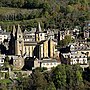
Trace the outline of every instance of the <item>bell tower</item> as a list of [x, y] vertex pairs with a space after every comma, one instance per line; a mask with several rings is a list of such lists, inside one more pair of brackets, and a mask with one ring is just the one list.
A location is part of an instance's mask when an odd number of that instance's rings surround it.
[[16, 29], [14, 24], [10, 35], [11, 37], [10, 41], [9, 42], [9, 54], [11, 55], [15, 55], [15, 35]]
[[24, 42], [23, 35], [19, 24], [17, 27], [16, 33], [15, 37], [16, 35], [15, 46], [15, 55], [20, 55], [24, 54]]
[[36, 38], [37, 43], [38, 42], [42, 40], [40, 40], [41, 36], [40, 38], [40, 33], [42, 33], [41, 26], [40, 25], [40, 21], [38, 24], [38, 27], [35, 34]]

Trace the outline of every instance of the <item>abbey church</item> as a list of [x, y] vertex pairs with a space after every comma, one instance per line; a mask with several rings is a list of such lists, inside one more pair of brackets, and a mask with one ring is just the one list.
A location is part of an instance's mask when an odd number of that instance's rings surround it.
[[57, 41], [56, 41], [51, 37], [48, 36], [48, 33], [41, 29], [40, 23], [38, 23], [38, 28], [32, 28], [31, 31], [27, 31], [26, 29], [23, 33], [20, 27], [20, 25], [16, 26], [13, 26], [13, 27], [12, 31], [10, 35], [11, 37], [9, 43], [9, 54], [12, 55], [24, 56], [31, 57], [35, 57], [39, 59], [50, 57], [48, 58], [54, 58], [56, 53], [56, 49], [55, 48], [57, 44]]

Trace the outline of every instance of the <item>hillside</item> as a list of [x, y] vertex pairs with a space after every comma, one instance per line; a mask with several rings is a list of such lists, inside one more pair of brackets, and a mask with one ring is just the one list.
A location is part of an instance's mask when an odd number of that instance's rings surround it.
[[2, 0], [4, 1], [0, 1], [0, 25], [7, 29], [7, 30], [11, 30], [11, 26], [14, 24], [18, 24], [18, 23], [22, 25], [22, 26], [27, 28], [28, 30], [31, 27], [37, 26], [37, 22], [40, 21], [43, 28], [56, 28], [63, 29], [68, 28], [72, 29], [76, 26], [80, 26], [81, 28], [82, 29], [85, 23], [84, 22], [88, 20], [90, 20], [90, 0], [10, 0], [6, 1], [8, 0]]

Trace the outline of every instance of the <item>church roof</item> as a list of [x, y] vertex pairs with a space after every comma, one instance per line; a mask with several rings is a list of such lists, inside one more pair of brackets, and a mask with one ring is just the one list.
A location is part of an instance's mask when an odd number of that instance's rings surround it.
[[29, 46], [30, 44], [30, 46], [37, 45], [37, 42], [35, 41], [25, 41], [24, 44], [25, 46]]
[[43, 40], [41, 41], [37, 44], [42, 44], [46, 41], [48, 40]]
[[48, 63], [57, 62], [57, 60], [55, 59], [48, 58], [50, 59], [44, 59], [43, 58], [42, 63]]

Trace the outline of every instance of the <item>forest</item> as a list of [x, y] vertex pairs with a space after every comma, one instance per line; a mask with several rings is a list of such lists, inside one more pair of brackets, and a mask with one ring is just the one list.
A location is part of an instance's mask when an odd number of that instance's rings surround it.
[[57, 28], [61, 30], [67, 28], [72, 29], [76, 26], [79, 26], [82, 30], [85, 25], [85, 21], [89, 21], [90, 19], [90, 0], [0, 0], [0, 25], [7, 30], [11, 30], [11, 26], [14, 24], [19, 24], [24, 27], [28, 29], [29, 31], [31, 27], [37, 27], [37, 22], [40, 22], [43, 29], [44, 28], [52, 28], [50, 29], [55, 28], [55, 29]]
[[67, 65], [61, 64], [63, 65], [58, 65], [57, 67], [53, 68], [49, 71], [45, 70], [47, 69], [41, 68], [39, 67], [33, 70], [31, 75], [27, 77], [23, 77], [23, 76], [19, 71], [18, 76], [18, 78], [16, 79], [11, 79], [8, 77], [6, 77], [6, 80], [11, 80], [7, 82], [3, 81], [2, 84], [0, 81], [0, 90], [11, 90], [9, 89], [14, 90], [90, 90], [90, 67], [87, 68], [83, 71], [81, 67], [79, 65], [75, 65], [71, 66], [72, 65]]

